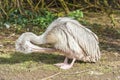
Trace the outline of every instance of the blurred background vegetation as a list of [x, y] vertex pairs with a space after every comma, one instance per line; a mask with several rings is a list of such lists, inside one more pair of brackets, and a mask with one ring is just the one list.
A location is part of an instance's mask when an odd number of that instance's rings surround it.
[[[66, 16], [71, 17], [76, 19], [82, 23], [85, 24], [90, 24], [86, 22], [84, 18], [84, 14], [88, 13], [89, 14], [90, 12], [101, 13], [101, 14], [106, 13], [109, 18], [110, 18], [111, 22], [113, 28], [116, 28], [116, 22], [115, 22], [113, 14], [116, 13], [116, 14], [120, 14], [120, 0], [0, 0], [0, 28], [1, 30], [5, 28], [13, 28], [15, 29], [11, 29], [16, 32], [16, 33], [21, 31], [24, 29], [24, 31], [33, 31], [33, 30], [38, 32], [42, 31], [55, 19], [59, 17]], [[95, 25], [98, 26], [100, 25]]]

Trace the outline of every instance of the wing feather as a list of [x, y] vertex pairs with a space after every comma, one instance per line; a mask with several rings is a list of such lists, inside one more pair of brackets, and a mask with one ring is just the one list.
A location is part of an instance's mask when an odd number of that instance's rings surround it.
[[97, 35], [90, 30], [78, 23], [77, 21], [73, 20], [72, 22], [72, 20], [68, 22], [67, 23], [66, 25], [70, 33], [72, 33], [75, 39], [75, 41], [77, 41], [80, 48], [84, 51], [84, 55], [87, 56], [92, 56], [90, 57], [96, 60], [97, 60], [101, 57], [100, 56], [99, 44]]

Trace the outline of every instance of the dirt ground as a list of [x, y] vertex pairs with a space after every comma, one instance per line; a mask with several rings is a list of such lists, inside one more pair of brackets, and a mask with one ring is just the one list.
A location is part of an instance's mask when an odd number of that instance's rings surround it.
[[[59, 62], [63, 62], [64, 58], [64, 56], [60, 54], [50, 54], [34, 53], [26, 55], [18, 52], [15, 52], [14, 44], [19, 35], [15, 34], [16, 33], [12, 33], [10, 34], [1, 34], [0, 37], [0, 80], [120, 80], [120, 40], [119, 35], [116, 35], [112, 34], [99, 36], [100, 42], [100, 46], [102, 55], [100, 61], [99, 61], [95, 63], [85, 63], [80, 61], [76, 61], [76, 62], [72, 68], [68, 70], [62, 70], [53, 65], [54, 64]], [[98, 24], [104, 23], [106, 23], [102, 25], [110, 24], [110, 22], [107, 23], [104, 19], [105, 18], [101, 16], [98, 18], [93, 18], [97, 16], [95, 16], [92, 18], [87, 17], [86, 20], [88, 21], [92, 21], [89, 23], [94, 24], [97, 20]], [[118, 17], [120, 22], [120, 18], [118, 16], [117, 18], [118, 20]], [[110, 19], [108, 18], [107, 18], [108, 20]], [[100, 19], [101, 21], [98, 20]], [[105, 32], [101, 33], [102, 34]], [[112, 36], [117, 36], [115, 37]]]

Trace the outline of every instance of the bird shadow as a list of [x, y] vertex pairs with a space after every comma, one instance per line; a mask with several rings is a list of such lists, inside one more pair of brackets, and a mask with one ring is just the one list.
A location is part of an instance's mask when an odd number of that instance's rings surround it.
[[65, 57], [61, 55], [57, 54], [49, 54], [37, 53], [25, 54], [17, 52], [14, 53], [9, 55], [11, 56], [9, 57], [0, 57], [0, 64], [11, 64], [22, 63], [27, 61], [31, 61], [40, 62], [47, 64], [53, 64], [61, 62], [63, 62], [63, 61]]
[[[65, 56], [58, 54], [51, 54], [37, 53], [25, 54], [17, 52], [13, 53], [9, 55], [11, 57], [7, 58], [9, 57], [0, 57], [0, 64], [13, 64], [22, 63], [27, 61], [31, 61], [40, 62], [47, 64], [51, 64], [62, 63], [64, 61], [65, 57]], [[80, 61], [75, 61], [78, 63], [84, 63], [86, 62]], [[71, 63], [72, 62], [72, 58], [71, 60], [70, 58], [68, 63]]]

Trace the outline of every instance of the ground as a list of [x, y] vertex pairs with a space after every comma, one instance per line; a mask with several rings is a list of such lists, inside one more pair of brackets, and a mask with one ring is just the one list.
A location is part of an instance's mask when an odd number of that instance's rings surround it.
[[[50, 54], [34, 53], [26, 55], [18, 52], [15, 52], [15, 48], [14, 47], [15, 41], [18, 37], [20, 35], [12, 33], [8, 34], [1, 34], [0, 37], [0, 80], [120, 80], [120, 39], [119, 35], [112, 33], [108, 35], [104, 34], [105, 33], [109, 34], [108, 33], [109, 31], [107, 32], [103, 30], [101, 30], [103, 35], [98, 34], [100, 41], [100, 46], [102, 55], [100, 60], [98, 62], [94, 63], [85, 63], [80, 61], [76, 61], [76, 62], [72, 68], [68, 70], [62, 70], [53, 65], [54, 64], [59, 62], [63, 62], [64, 58], [64, 56], [60, 54], [54, 53], [56, 54]], [[89, 23], [93, 24], [97, 21], [98, 23], [96, 24], [106, 23], [102, 25], [110, 24], [109, 17], [105, 19], [109, 21], [108, 24], [104, 19], [103, 15], [98, 18], [94, 18], [96, 17], [95, 15], [93, 18], [89, 18], [89, 16], [85, 19], [88, 21], [92, 21]], [[120, 22], [120, 19], [119, 20]], [[102, 21], [99, 21], [100, 20]]]

